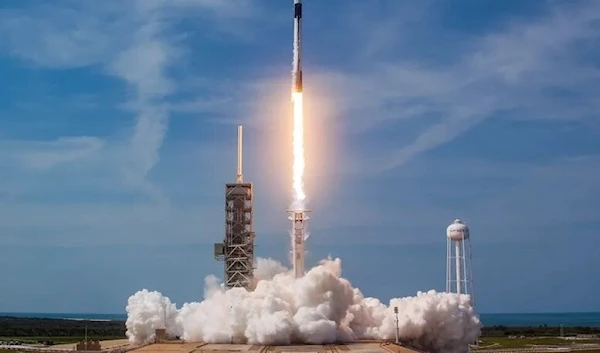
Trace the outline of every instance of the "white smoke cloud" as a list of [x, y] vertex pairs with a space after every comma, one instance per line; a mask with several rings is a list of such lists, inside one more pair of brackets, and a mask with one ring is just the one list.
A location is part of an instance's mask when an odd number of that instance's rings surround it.
[[157, 291], [149, 291], [144, 289], [139, 291], [129, 298], [126, 310], [129, 315], [126, 322], [127, 331], [126, 332], [127, 337], [133, 342], [140, 343], [148, 343], [153, 341], [156, 329], [166, 328], [168, 334], [174, 336], [181, 335], [181, 330], [177, 325], [178, 311], [174, 303]]
[[253, 273], [254, 276], [257, 281], [268, 280], [272, 280], [274, 276], [288, 271], [289, 270], [279, 262], [270, 258], [256, 258], [256, 267]]
[[480, 334], [481, 324], [471, 305], [469, 296], [431, 291], [427, 292], [418, 292], [416, 296], [392, 299], [387, 307], [376, 298], [365, 298], [358, 288], [353, 288], [350, 282], [341, 276], [341, 259], [327, 259], [308, 271], [304, 277], [295, 279], [290, 271], [274, 260], [268, 259], [257, 259], [256, 277], [258, 281], [255, 289], [249, 292], [242, 288], [223, 289], [213, 275], [206, 278], [205, 298], [202, 302], [186, 303], [178, 310], [170, 300], [159, 293], [143, 290], [130, 297], [127, 308], [128, 318], [126, 324], [129, 340], [136, 343], [151, 342], [156, 328], [164, 328], [165, 321], [169, 335], [178, 336], [187, 341], [201, 341], [209, 343], [241, 343], [279, 345], [293, 343], [321, 344], [351, 342], [361, 339], [394, 339], [396, 325], [393, 307], [398, 307], [398, 323], [400, 340], [405, 343], [432, 352], [465, 352], [468, 343], [476, 341]]

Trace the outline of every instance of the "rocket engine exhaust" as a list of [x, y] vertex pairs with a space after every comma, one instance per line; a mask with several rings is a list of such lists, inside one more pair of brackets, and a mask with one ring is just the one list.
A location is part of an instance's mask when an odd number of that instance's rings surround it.
[[301, 0], [294, 0], [294, 32], [293, 55], [292, 80], [292, 103], [294, 107], [293, 112], [293, 192], [294, 194], [293, 209], [288, 211], [292, 224], [292, 263], [295, 277], [298, 278], [304, 276], [305, 266], [304, 262], [305, 256], [305, 241], [307, 237], [305, 228], [307, 217], [304, 203], [306, 198], [303, 179], [305, 166], [304, 149], [304, 132], [303, 101], [302, 97], [303, 85], [301, 54], [301, 31], [302, 9]]

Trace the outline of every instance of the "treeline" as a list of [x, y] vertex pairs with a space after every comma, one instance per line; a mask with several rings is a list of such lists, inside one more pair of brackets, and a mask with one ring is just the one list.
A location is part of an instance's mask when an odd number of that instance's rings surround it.
[[[98, 337], [109, 338], [125, 338], [125, 332], [126, 330], [124, 321], [88, 321], [57, 319], [37, 318], [0, 317], [0, 337], [84, 337], [87, 324], [87, 333], [90, 338]], [[520, 336], [532, 337], [539, 336], [560, 336], [561, 332], [560, 327], [539, 326], [535, 327], [518, 327], [496, 326], [482, 327], [482, 337], [497, 337]], [[563, 332], [565, 336], [573, 336], [579, 334], [600, 334], [600, 327], [564, 327]]]
[[[497, 337], [520, 336], [532, 337], [541, 336], [561, 336], [561, 327], [554, 327], [543, 325], [544, 326], [530, 327], [518, 327], [496, 326], [482, 327], [482, 337]], [[562, 332], [565, 336], [574, 336], [578, 334], [600, 334], [600, 327], [563, 327]]]
[[22, 318], [16, 317], [0, 316], [0, 337], [84, 337], [87, 324], [87, 333], [89, 338], [98, 337], [104, 337], [125, 338], [125, 321], [88, 321], [40, 318]]

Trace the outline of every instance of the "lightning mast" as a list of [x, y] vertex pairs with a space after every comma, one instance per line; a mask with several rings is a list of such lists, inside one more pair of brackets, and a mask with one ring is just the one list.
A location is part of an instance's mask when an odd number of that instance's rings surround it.
[[255, 234], [253, 230], [253, 183], [244, 183], [242, 169], [242, 126], [238, 126], [237, 183], [227, 183], [225, 189], [225, 238], [223, 242], [214, 244], [214, 255], [217, 260], [224, 261], [225, 283], [225, 288], [242, 287], [250, 290], [253, 282], [254, 252], [254, 242]]

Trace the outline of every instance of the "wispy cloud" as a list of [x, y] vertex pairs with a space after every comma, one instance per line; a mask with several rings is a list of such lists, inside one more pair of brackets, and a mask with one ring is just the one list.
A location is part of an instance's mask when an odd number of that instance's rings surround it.
[[45, 142], [37, 141], [30, 142], [26, 141], [3, 141], [1, 144], [4, 151], [4, 160], [11, 159], [18, 164], [20, 164], [27, 168], [38, 170], [43, 170], [60, 166], [61, 164], [73, 162], [86, 157], [100, 149], [104, 143], [100, 138], [83, 136], [70, 138], [63, 137], [53, 141], [49, 141]]
[[[186, 53], [182, 48], [180, 35], [173, 31], [172, 25], [190, 17], [204, 17], [222, 29], [229, 28], [226, 24], [236, 22], [242, 23], [255, 15], [256, 11], [247, 0], [236, 6], [221, 1], [191, 0], [164, 1], [156, 0], [126, 2], [106, 1], [101, 4], [91, 4], [68, 0], [60, 4], [66, 6], [44, 5], [22, 9], [0, 9], [0, 32], [5, 39], [0, 41], [0, 47], [30, 64], [41, 68], [60, 69], [91, 67], [119, 79], [127, 85], [130, 94], [126, 106], [136, 117], [128, 143], [111, 139], [104, 141], [99, 138], [93, 138], [94, 145], [74, 151], [58, 147], [51, 152], [43, 151], [47, 144], [28, 144], [23, 140], [24, 150], [12, 150], [22, 159], [33, 165], [48, 167], [54, 164], [72, 162], [87, 155], [89, 149], [97, 150], [102, 148], [103, 153], [117, 153], [110, 168], [121, 170], [125, 183], [131, 187], [161, 198], [160, 191], [147, 180], [147, 175], [159, 161], [160, 150], [168, 128], [170, 110], [168, 99], [176, 87], [169, 71]], [[59, 137], [57, 144], [62, 146], [66, 141], [91, 142], [84, 137]], [[100, 158], [104, 163], [112, 158]], [[36, 151], [36, 146], [43, 150]]]
[[[1, 31], [7, 34], [7, 44], [9, 52], [37, 66], [59, 69], [83, 67], [92, 65], [101, 68], [105, 68], [136, 88], [142, 87], [138, 95], [143, 103], [147, 98], [147, 92], [163, 94], [163, 89], [155, 86], [162, 86], [161, 78], [163, 61], [156, 58], [155, 54], [160, 54], [161, 47], [148, 40], [152, 35], [127, 36], [128, 34], [141, 32], [149, 25], [145, 23], [138, 25], [135, 19], [128, 18], [133, 13], [138, 13], [136, 8], [126, 7], [115, 7], [114, 3], [106, 2], [99, 6], [91, 6], [76, 2], [70, 6], [34, 7], [23, 10], [6, 10], [0, 14], [5, 20]], [[144, 126], [145, 130], [139, 127], [135, 129], [134, 136], [149, 136], [136, 139], [152, 141], [158, 139], [150, 135], [164, 132]], [[155, 153], [160, 144], [151, 144], [133, 151], [135, 160], [147, 159], [146, 153]], [[63, 152], [59, 150], [54, 155], [53, 160], [73, 161], [72, 152]], [[29, 152], [29, 160], [39, 160], [38, 156], [47, 156], [46, 152]], [[151, 56], [135, 62], [135, 52]], [[148, 169], [148, 165], [143, 165], [142, 169]], [[147, 173], [142, 171], [142, 178]], [[111, 16], [116, 19], [110, 21]], [[101, 141], [96, 142], [101, 145]]]
[[[475, 42], [471, 52], [449, 68], [435, 71], [426, 68], [412, 67], [408, 71], [404, 63], [395, 63], [379, 69], [387, 79], [378, 80], [378, 85], [389, 88], [389, 95], [396, 95], [395, 119], [406, 119], [404, 111], [408, 110], [409, 116], [418, 117], [424, 114], [413, 115], [414, 101], [422, 101], [415, 106], [426, 111], [434, 111], [444, 116], [440, 121], [424, 129], [412, 142], [395, 152], [384, 169], [391, 169], [403, 164], [418, 154], [450, 141], [484, 120], [506, 110], [511, 110], [518, 119], [548, 119], [577, 120], [597, 110], [597, 88], [600, 83], [600, 72], [586, 57], [582, 57], [572, 49], [592, 48], [600, 35], [600, 30], [595, 24], [600, 18], [598, 3], [588, 1], [575, 4], [559, 5], [533, 22], [516, 21], [500, 32], [491, 34]], [[553, 89], [567, 91], [577, 96], [579, 108], [574, 110], [559, 100], [560, 93], [554, 94], [548, 91]], [[394, 119], [393, 115], [388, 113], [383, 116]], [[379, 101], [384, 104], [386, 97], [380, 97]]]
[[116, 56], [109, 64], [109, 71], [129, 84], [135, 92], [133, 98], [138, 115], [131, 142], [132, 159], [126, 168], [129, 181], [135, 185], [140, 185], [156, 195], [159, 191], [146, 181], [147, 173], [155, 166], [159, 159], [159, 151], [164, 139], [168, 124], [168, 111], [162, 101], [167, 95], [173, 91], [173, 84], [165, 72], [169, 65], [177, 58], [177, 49], [171, 45], [163, 36], [159, 15], [154, 8], [148, 9], [146, 4], [138, 14], [141, 24], [134, 34], [134, 38], [130, 46]]
[[[598, 52], [600, 1], [556, 0], [503, 4], [500, 14], [473, 1], [360, 1], [328, 0], [305, 3], [305, 64], [307, 160], [306, 182], [311, 210], [309, 250], [314, 258], [324, 243], [333, 251], [379, 265], [398, 262], [398, 256], [384, 249], [403, 249], [411, 257], [424, 268], [416, 283], [407, 271], [405, 288], [426, 289], [438, 283], [443, 267], [444, 228], [456, 217], [464, 218], [472, 229], [475, 256], [493, 242], [503, 243], [508, 252], [516, 244], [530, 244], [507, 259], [488, 259], [485, 271], [501, 276], [497, 265], [528, 264], [541, 244], [553, 254], [563, 254], [566, 248], [577, 255], [566, 260], [584, 276], [594, 277], [592, 249], [597, 246], [600, 200], [598, 144], [600, 137]], [[223, 237], [223, 183], [235, 179], [235, 127], [220, 124], [245, 124], [245, 179], [254, 183], [257, 250], [261, 255], [285, 255], [289, 224], [285, 213], [291, 186], [291, 121], [290, 117], [291, 5], [280, 1], [230, 0], [58, 0], [50, 2], [14, 1], [0, 4], [0, 76], [7, 77], [0, 103], [0, 243], [15, 252], [11, 259], [38, 270], [37, 254], [65, 246], [73, 256], [58, 262], [55, 270], [93, 268], [106, 273], [105, 263], [86, 261], [87, 255], [129, 247], [138, 258], [122, 256], [118, 267], [126, 269], [122, 281], [106, 288], [128, 288], [89, 299], [97, 304], [116, 297], [108, 312], [119, 310], [122, 297], [135, 288], [127, 274], [148, 272], [147, 250], [167, 258], [166, 250], [202, 254]], [[27, 307], [34, 298], [19, 300], [19, 290], [45, 278], [35, 270], [26, 283], [16, 276], [6, 302]], [[199, 277], [223, 267], [208, 258], [199, 268]], [[350, 279], [366, 271], [360, 266], [348, 266]], [[497, 293], [492, 280], [481, 292]], [[405, 244], [427, 244], [419, 251]], [[541, 256], [539, 270], [547, 270]], [[585, 288], [576, 295], [588, 298]], [[187, 298], [197, 295], [188, 289]]]
[[[221, 1], [189, 0], [104, 1], [100, 4], [66, 0], [56, 4], [0, 9], [0, 50], [21, 60], [27, 69], [63, 72], [84, 68], [121, 84], [127, 95], [111, 109], [121, 109], [119, 116], [131, 116], [131, 122], [118, 124], [129, 128], [95, 136], [93, 124], [88, 136], [70, 135], [68, 127], [62, 135], [23, 140], [14, 139], [1, 141], [0, 164], [0, 198], [12, 202], [4, 216], [13, 219], [4, 226], [8, 231], [2, 242], [25, 244], [38, 234], [36, 229], [43, 228], [49, 231], [51, 241], [70, 243], [76, 240], [71, 236], [84, 228], [95, 229], [79, 239], [82, 244], [118, 242], [119, 236], [134, 240], [136, 234], [150, 241], [163, 242], [165, 233], [190, 238], [191, 229], [198, 229], [205, 217], [214, 218], [214, 209], [172, 205], [165, 191], [152, 181], [149, 175], [160, 161], [161, 148], [167, 134], [172, 107], [170, 100], [174, 94], [186, 89], [177, 75], [178, 66], [185, 66], [190, 50], [185, 48], [188, 20], [195, 19], [194, 31], [208, 37], [249, 40], [253, 33], [247, 26], [265, 12], [247, 1], [234, 5]], [[30, 113], [41, 110], [27, 103]], [[203, 77], [203, 72], [196, 72], [198, 81]], [[27, 99], [39, 103], [34, 94]], [[49, 204], [53, 205], [52, 212], [44, 210]], [[177, 215], [173, 214], [172, 207], [178, 209]], [[31, 115], [31, 121], [40, 121]]]
[[531, 243], [560, 241], [571, 228], [582, 242], [596, 242], [595, 226], [600, 220], [598, 212], [600, 188], [595, 179], [600, 171], [600, 160], [597, 155], [583, 158], [562, 159], [540, 164], [488, 161], [459, 158], [442, 160], [436, 159], [419, 159], [412, 161], [409, 168], [402, 168], [395, 174], [367, 188], [358, 187], [351, 193], [339, 193], [334, 200], [319, 200], [318, 208], [328, 210], [325, 218], [321, 212], [310, 224], [320, 239], [314, 241], [332, 244], [396, 244], [443, 244], [445, 226], [458, 216], [469, 222], [476, 243], [515, 242]]
[[[105, 203], [100, 200], [95, 202], [76, 202], [51, 208], [50, 203], [40, 203], [36, 204], [19, 202], [13, 202], [9, 205], [0, 203], [3, 234], [0, 240], [3, 245], [42, 246], [60, 245], [81, 246], [90, 246], [120, 244], [142, 244], [163, 245], [177, 243], [199, 243], [222, 230], [219, 223], [205, 221], [222, 215], [219, 209], [208, 206], [197, 206], [173, 210], [169, 205], [130, 202], [126, 204]], [[202, 238], [198, 238], [198, 231], [201, 230]]]
[[[312, 169], [308, 177], [319, 183], [327, 173], [373, 175], [396, 168], [422, 153], [453, 140], [485, 120], [510, 110], [511, 119], [572, 120], [589, 118], [600, 107], [595, 98], [599, 81], [598, 71], [581, 49], [591, 49], [598, 37], [598, 5], [593, 1], [552, 3], [550, 10], [533, 19], [512, 21], [488, 34], [464, 35], [447, 30], [439, 36], [454, 39], [446, 44], [431, 40], [440, 25], [433, 21], [439, 14], [431, 1], [413, 8], [410, 2], [389, 1], [380, 6], [350, 5], [355, 11], [332, 23], [314, 24], [320, 30], [307, 54], [306, 98], [311, 137], [322, 134], [309, 144]], [[253, 1], [238, 2], [190, 0], [143, 0], [130, 2], [105, 1], [101, 5], [67, 1], [68, 7], [48, 6], [16, 10], [0, 10], [0, 48], [34, 66], [53, 69], [89, 68], [115, 79], [127, 88], [126, 109], [131, 119], [126, 135], [121, 131], [108, 136], [58, 136], [48, 141], [20, 141], [0, 157], [0, 164], [16, 163], [40, 170], [86, 171], [88, 179], [99, 183], [102, 190], [110, 190], [109, 183], [124, 187], [124, 195], [136, 191], [164, 202], [166, 193], [151, 182], [158, 165], [172, 114], [189, 113], [206, 123], [243, 123], [260, 130], [264, 152], [254, 173], [259, 177], [279, 172], [289, 161], [281, 151], [289, 132], [289, 63], [270, 61], [257, 68], [241, 62], [235, 73], [204, 75], [204, 68], [188, 64], [190, 49], [186, 40], [196, 36], [211, 39], [227, 38], [256, 40], [257, 48], [273, 39], [289, 44], [289, 35], [282, 36], [279, 20], [268, 20], [269, 26], [244, 32], [268, 14], [288, 8], [252, 6]], [[331, 145], [341, 142], [344, 153], [323, 168], [315, 167], [315, 160], [327, 153], [318, 149], [318, 138]], [[388, 218], [375, 211], [362, 213], [356, 220], [379, 220]], [[448, 53], [432, 55], [422, 54], [438, 44]], [[224, 152], [220, 147], [210, 154], [213, 166]], [[344, 213], [327, 218], [344, 224]], [[426, 42], [428, 50], [422, 51], [419, 41]], [[331, 48], [331, 38], [337, 38], [335, 50]], [[201, 19], [190, 28], [187, 21]], [[334, 183], [341, 184], [343, 178], [336, 178]], [[449, 46], [463, 39], [454, 49]], [[322, 51], [333, 56], [316, 55]]]
[[131, 29], [131, 23], [118, 20], [108, 20], [111, 16], [119, 14], [124, 8], [120, 6], [116, 7], [115, 3], [105, 2], [93, 5], [68, 0], [61, 6], [46, 4], [15, 9], [7, 8], [0, 10], [0, 29], [3, 39], [0, 43], [10, 53], [23, 59], [28, 63], [38, 66], [50, 68], [66, 68], [81, 67], [99, 64], [108, 59], [125, 45], [126, 37], [117, 35], [121, 33], [128, 33]]
[[[441, 36], [459, 44], [453, 49], [444, 44], [440, 48], [449, 52], [442, 63], [438, 54], [421, 59], [407, 47], [407, 43], [422, 49], [412, 38], [430, 38], [437, 27], [427, 27], [424, 20], [440, 16], [429, 2], [407, 12], [405, 2], [388, 3], [386, 9], [358, 8], [360, 15], [348, 16], [353, 22], [364, 23], [359, 33], [347, 23], [337, 48], [347, 54], [343, 64], [329, 64], [310, 68], [306, 84], [307, 92], [316, 92], [311, 99], [322, 100], [326, 98], [331, 109], [327, 114], [334, 115], [339, 131], [350, 133], [352, 140], [369, 138], [383, 130], [401, 130], [409, 122], [412, 134], [401, 138], [395, 148], [387, 144], [374, 147], [366, 161], [370, 168], [360, 167], [372, 174], [394, 169], [418, 155], [451, 141], [485, 120], [510, 111], [512, 119], [550, 121], [580, 121], [595, 115], [600, 105], [596, 97], [600, 83], [600, 72], [588, 55], [593, 55], [600, 33], [596, 22], [600, 19], [599, 2], [592, 1], [550, 2], [546, 11], [533, 18], [521, 19], [516, 17], [488, 34], [463, 36], [444, 30]], [[212, 114], [223, 122], [238, 123], [239, 119], [225, 118], [246, 116], [246, 124], [255, 124], [259, 121], [275, 121], [281, 114], [283, 107], [272, 102], [285, 101], [285, 86], [280, 79], [267, 78], [256, 82], [232, 82], [218, 99], [199, 98], [193, 101], [177, 104], [174, 109]], [[265, 108], [265, 97], [271, 97], [269, 109]], [[398, 23], [404, 23], [402, 30], [395, 30]], [[387, 13], [394, 21], [385, 21]], [[402, 21], [391, 14], [400, 14]]]

